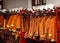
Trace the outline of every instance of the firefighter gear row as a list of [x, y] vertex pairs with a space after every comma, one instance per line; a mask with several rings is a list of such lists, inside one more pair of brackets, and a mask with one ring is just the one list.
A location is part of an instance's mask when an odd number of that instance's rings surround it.
[[[29, 13], [24, 14], [26, 13], [22, 14], [22, 20], [21, 17], [19, 14], [19, 13], [12, 14], [8, 19], [7, 17], [6, 28], [7, 29], [14, 31], [12, 32], [17, 32], [15, 36], [16, 41], [18, 36], [18, 35], [21, 29], [23, 31], [21, 32], [27, 31], [25, 34], [25, 38], [30, 38], [42, 40], [52, 41], [56, 41], [57, 39], [57, 37], [56, 32], [57, 34], [56, 29], [56, 15], [52, 13], [53, 14], [45, 14], [47, 13], [43, 14], [45, 13], [39, 14], [41, 13], [37, 12], [33, 14], [27, 14]], [[0, 25], [3, 27], [4, 23], [4, 22], [1, 21], [5, 21], [3, 20], [5, 19], [1, 16], [2, 19], [0, 21], [1, 22]], [[19, 29], [19, 32], [16, 31]], [[14, 35], [14, 33], [11, 34]], [[2, 26], [1, 23], [3, 24]], [[22, 29], [21, 27], [22, 24]], [[22, 21], [22, 22], [21, 23], [21, 21]], [[21, 25], [20, 26], [20, 24], [21, 24]]]
[[10, 17], [6, 25], [6, 26], [8, 29], [12, 29], [17, 30], [15, 29], [20, 28], [20, 15], [18, 14], [17, 14], [10, 16]]
[[30, 24], [29, 32], [28, 30], [25, 34], [25, 38], [30, 38], [42, 40], [52, 41], [56, 41], [57, 37], [56, 36], [56, 18], [55, 14], [49, 15], [51, 14], [36, 14], [32, 16], [31, 15]]
[[[7, 43], [16, 43], [17, 42], [18, 43], [19, 42], [19, 38], [18, 37], [20, 37], [20, 35], [19, 35], [20, 33], [19, 33], [19, 30], [20, 30], [20, 16], [19, 13], [12, 13], [12, 14], [8, 15], [7, 16], [5, 15], [5, 17], [4, 17], [4, 14], [3, 15], [0, 15], [0, 36], [1, 36], [1, 39], [0, 40], [2, 40], [3, 39], [3, 41], [7, 42]], [[4, 23], [5, 23], [5, 28], [4, 28]], [[3, 21], [5, 20], [6, 22]], [[2, 43], [2, 41], [0, 41]], [[7, 13], [6, 13], [7, 14]], [[2, 28], [2, 29], [1, 29]], [[2, 33], [3, 33], [3, 34]], [[8, 37], [8, 38], [7, 38]]]

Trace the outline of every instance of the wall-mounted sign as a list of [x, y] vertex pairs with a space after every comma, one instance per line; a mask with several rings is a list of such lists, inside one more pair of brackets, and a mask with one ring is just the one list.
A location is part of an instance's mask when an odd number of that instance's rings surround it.
[[46, 0], [32, 0], [32, 6], [36, 6], [46, 4]]

